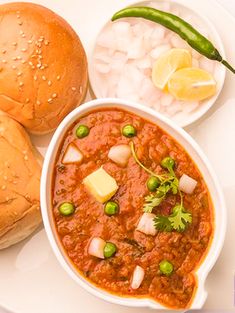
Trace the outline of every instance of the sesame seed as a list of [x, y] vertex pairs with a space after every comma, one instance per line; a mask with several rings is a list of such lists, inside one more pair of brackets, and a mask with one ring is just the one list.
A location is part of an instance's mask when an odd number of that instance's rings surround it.
[[46, 46], [50, 43], [49, 42], [48, 40], [45, 40], [44, 43]]
[[48, 99], [48, 103], [52, 103], [54, 101], [52, 100], [54, 99], [50, 98]]
[[80, 86], [79, 91], [80, 94], [82, 94], [83, 90], [82, 86]]
[[17, 23], [21, 26], [23, 23], [24, 22], [20, 21]]
[[34, 80], [36, 81], [37, 80], [37, 76], [35, 74], [34, 76]]
[[3, 58], [2, 63], [6, 63], [8, 62], [4, 59]]
[[28, 42], [30, 45], [33, 41], [32, 40], [28, 40]]
[[45, 82], [46, 81], [46, 77], [44, 76], [42, 76], [42, 78]]
[[24, 33], [21, 29], [20, 31], [20, 35], [24, 34]]
[[59, 74], [57, 77], [57, 80], [60, 80], [61, 76]]
[[40, 68], [42, 70], [46, 67], [42, 65]]
[[26, 48], [22, 48], [21, 50], [22, 52], [26, 52], [28, 50]]
[[15, 46], [18, 44], [15, 42], [13, 42], [12, 45]]
[[21, 87], [25, 84], [22, 82], [20, 82], [19, 85]]
[[38, 56], [36, 55], [35, 54], [30, 57], [32, 58], [36, 58]]
[[3, 176], [4, 180], [7, 181], [7, 176]]
[[17, 75], [17, 76], [21, 76], [22, 74], [22, 72], [18, 72]]
[[23, 38], [27, 37], [26, 36], [23, 32], [22, 37]]
[[17, 60], [17, 57], [12, 57], [12, 58], [14, 61]]
[[7, 189], [6, 188], [6, 186], [4, 185], [0, 188], [3, 190]]
[[42, 37], [38, 39], [38, 42], [41, 42], [45, 39]]
[[27, 63], [31, 66], [33, 66], [33, 63], [30, 61]]
[[29, 103], [30, 101], [30, 99], [28, 98], [26, 98], [26, 103]]
[[74, 91], [76, 91], [76, 87], [74, 87], [70, 88]]
[[52, 84], [52, 83], [49, 79], [48, 84], [50, 87]]
[[38, 104], [36, 105], [38, 105], [42, 104], [41, 103], [38, 99], [36, 103]]
[[12, 69], [14, 69], [15, 71], [16, 67], [15, 65], [14, 65], [12, 65]]
[[17, 56], [17, 60], [21, 60], [23, 58], [21, 56]]
[[26, 63], [26, 60], [22, 60], [21, 63], [24, 64]]
[[5, 54], [6, 52], [5, 48], [3, 51], [2, 49], [2, 53]]
[[33, 66], [31, 66], [32, 69], [36, 69], [35, 68], [34, 64]]
[[38, 58], [41, 59], [43, 58], [42, 55], [38, 55]]
[[28, 156], [26, 154], [24, 157], [25, 162], [26, 161], [28, 160]]
[[52, 96], [52, 98], [56, 98], [57, 97], [57, 93], [53, 93]]
[[20, 17], [20, 15], [18, 13], [17, 16], [18, 20]]
[[38, 63], [37, 66], [37, 68], [40, 68], [41, 67], [41, 63]]

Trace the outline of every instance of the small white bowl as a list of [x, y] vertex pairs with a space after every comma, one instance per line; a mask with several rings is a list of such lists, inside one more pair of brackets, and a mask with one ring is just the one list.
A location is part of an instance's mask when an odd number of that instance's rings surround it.
[[195, 273], [198, 279], [198, 288], [192, 303], [190, 309], [201, 309], [207, 297], [207, 292], [205, 289], [205, 281], [208, 274], [217, 260], [223, 245], [226, 229], [226, 221], [227, 213], [222, 190], [214, 172], [207, 158], [192, 138], [181, 128], [167, 118], [150, 109], [138, 104], [123, 100], [109, 98], [105, 99], [100, 99], [89, 102], [77, 108], [66, 117], [59, 126], [54, 134], [46, 154], [41, 179], [41, 206], [43, 221], [47, 235], [53, 250], [58, 260], [67, 273], [81, 286], [92, 294], [100, 298], [112, 303], [133, 307], [149, 307], [155, 309], [166, 309], [156, 301], [146, 298], [116, 296], [101, 289], [92, 284], [83, 277], [75, 268], [69, 260], [62, 247], [55, 228], [52, 212], [51, 199], [51, 189], [53, 168], [57, 152], [66, 132], [73, 122], [91, 111], [98, 110], [105, 107], [111, 108], [113, 107], [123, 109], [129, 111], [155, 123], [174, 138], [178, 142], [182, 145], [196, 163], [208, 187], [214, 206], [215, 215], [214, 226], [214, 237], [207, 254], [204, 260]]
[[[216, 101], [222, 90], [224, 84], [226, 73], [226, 69], [223, 65], [216, 61], [215, 62], [215, 66], [214, 75], [217, 82], [217, 91], [215, 95], [210, 98], [200, 102], [196, 109], [189, 112], [186, 110], [181, 111], [176, 114], [169, 117], [181, 127], [185, 127], [193, 123], [202, 117], [212, 106]], [[183, 5], [176, 0], [172, 2], [172, 1], [167, 0], [163, 2], [165, 3], [169, 3], [173, 9], [178, 10], [187, 16], [192, 16], [202, 28], [206, 30], [210, 37], [210, 39], [219, 51], [223, 58], [225, 58], [225, 52], [223, 44], [221, 39], [216, 29], [212, 23], [205, 17], [200, 13], [193, 9], [189, 6]], [[93, 49], [89, 59], [90, 59], [88, 70], [89, 72], [89, 77], [91, 88], [96, 98], [100, 98], [107, 97], [104, 92], [105, 88], [105, 84], [99, 76], [95, 68], [94, 57], [94, 53], [96, 49], [97, 45], [96, 39], [93, 45]], [[144, 6], [149, 4], [154, 3], [161, 5], [163, 4], [162, 0], [152, 0], [148, 1], [141, 1], [133, 4], [130, 6]], [[107, 26], [113, 22], [107, 21], [100, 31], [97, 38]], [[107, 95], [112, 97], [115, 95]], [[126, 98], [127, 101], [131, 99]], [[187, 103], [184, 104], [187, 106]], [[163, 114], [165, 113], [159, 112]]]

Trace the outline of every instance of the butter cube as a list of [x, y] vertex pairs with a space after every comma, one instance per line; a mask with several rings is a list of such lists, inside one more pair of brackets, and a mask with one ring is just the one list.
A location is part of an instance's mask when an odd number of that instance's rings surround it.
[[104, 203], [110, 199], [116, 192], [118, 190], [118, 186], [114, 178], [110, 176], [102, 167], [97, 170], [86, 177], [83, 181], [84, 184], [92, 195], [96, 198], [96, 200], [102, 203]]

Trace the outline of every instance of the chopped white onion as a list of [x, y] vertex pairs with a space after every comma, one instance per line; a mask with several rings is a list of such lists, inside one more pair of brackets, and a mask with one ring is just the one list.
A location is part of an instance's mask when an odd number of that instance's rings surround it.
[[83, 155], [80, 150], [79, 150], [75, 144], [71, 143], [70, 143], [67, 148], [63, 157], [62, 162], [63, 164], [80, 163], [81, 163], [83, 159]]
[[122, 144], [124, 145], [113, 146], [110, 150], [108, 154], [109, 159], [110, 159], [114, 162], [121, 166], [125, 167], [131, 155], [131, 150], [129, 146], [130, 145], [126, 145]]
[[131, 288], [134, 289], [138, 289], [140, 286], [144, 278], [145, 273], [144, 269], [140, 266], [137, 265], [134, 270], [131, 283]]
[[88, 252], [91, 255], [99, 258], [104, 259], [104, 248], [106, 244], [106, 243], [102, 238], [98, 237], [94, 237], [91, 241], [89, 245]]
[[197, 184], [197, 181], [192, 178], [189, 176], [185, 174], [183, 174], [180, 179], [179, 182], [179, 189], [185, 193], [188, 194], [192, 194]]
[[137, 230], [147, 235], [150, 235], [155, 236], [157, 234], [157, 230], [156, 229], [154, 226], [154, 221], [155, 215], [151, 213], [144, 213], [140, 219], [138, 224], [137, 226]]

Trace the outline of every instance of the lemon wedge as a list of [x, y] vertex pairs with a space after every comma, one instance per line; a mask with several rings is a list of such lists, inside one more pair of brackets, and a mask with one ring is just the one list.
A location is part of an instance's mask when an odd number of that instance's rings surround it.
[[216, 92], [216, 82], [213, 77], [210, 73], [204, 70], [197, 68], [184, 68], [175, 72], [169, 79], [168, 83], [168, 87], [169, 93], [173, 96], [178, 100], [189, 101], [200, 101], [208, 98], [213, 96]]
[[152, 80], [155, 86], [163, 90], [166, 86], [169, 79], [172, 74], [179, 69], [192, 66], [192, 58], [191, 54], [188, 50], [184, 49], [181, 49], [175, 48], [166, 52], [159, 57], [155, 63], [152, 70]]

